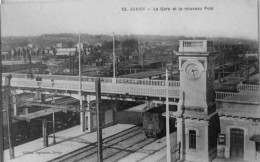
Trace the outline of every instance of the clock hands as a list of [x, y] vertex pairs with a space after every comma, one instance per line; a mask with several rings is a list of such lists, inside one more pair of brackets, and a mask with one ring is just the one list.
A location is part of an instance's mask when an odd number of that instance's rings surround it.
[[185, 74], [188, 79], [194, 79], [192, 80], [198, 79], [198, 78], [200, 75], [200, 70], [197, 64], [193, 63], [188, 64], [185, 68]]
[[198, 69], [191, 69], [191, 70], [193, 74], [198, 71], [196, 70]]

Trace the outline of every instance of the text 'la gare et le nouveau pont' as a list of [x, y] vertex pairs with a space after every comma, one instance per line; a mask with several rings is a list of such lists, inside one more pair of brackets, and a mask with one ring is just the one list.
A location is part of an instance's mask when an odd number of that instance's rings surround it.
[[204, 7], [122, 7], [121, 10], [124, 11], [204, 11], [202, 10], [206, 11], [210, 11], [214, 10], [214, 7], [210, 6], [211, 7], [206, 6]]

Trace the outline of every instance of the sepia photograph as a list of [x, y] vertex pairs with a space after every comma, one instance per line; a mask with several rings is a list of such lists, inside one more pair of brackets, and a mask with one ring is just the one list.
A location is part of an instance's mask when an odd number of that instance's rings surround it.
[[260, 44], [260, 0], [2, 0], [0, 11], [1, 58], [0, 103], [0, 162], [200, 162], [260, 162], [260, 76], [259, 72]]

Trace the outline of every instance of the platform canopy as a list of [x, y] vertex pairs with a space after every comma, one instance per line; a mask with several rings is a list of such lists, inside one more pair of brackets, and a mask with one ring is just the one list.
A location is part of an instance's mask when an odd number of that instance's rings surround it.
[[53, 112], [55, 113], [63, 111], [63, 112], [65, 111], [61, 109], [57, 109], [47, 108], [49, 109], [37, 111], [32, 113], [25, 114], [17, 116], [12, 117], [15, 119], [21, 120], [25, 120], [29, 122], [30, 122], [30, 120], [45, 116], [52, 114]]

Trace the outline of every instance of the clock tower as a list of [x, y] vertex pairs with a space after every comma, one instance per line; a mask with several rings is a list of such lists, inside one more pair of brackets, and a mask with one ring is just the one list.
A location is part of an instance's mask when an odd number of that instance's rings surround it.
[[181, 159], [189, 161], [207, 162], [216, 157], [218, 118], [216, 111], [216, 106], [214, 100], [214, 82], [215, 78], [214, 69], [214, 61], [216, 54], [213, 47], [213, 41], [201, 40], [180, 40], [179, 51], [175, 53], [179, 56], [180, 84], [180, 99], [178, 105], [178, 111], [174, 115], [177, 120], [177, 141], [182, 143], [181, 155]]

